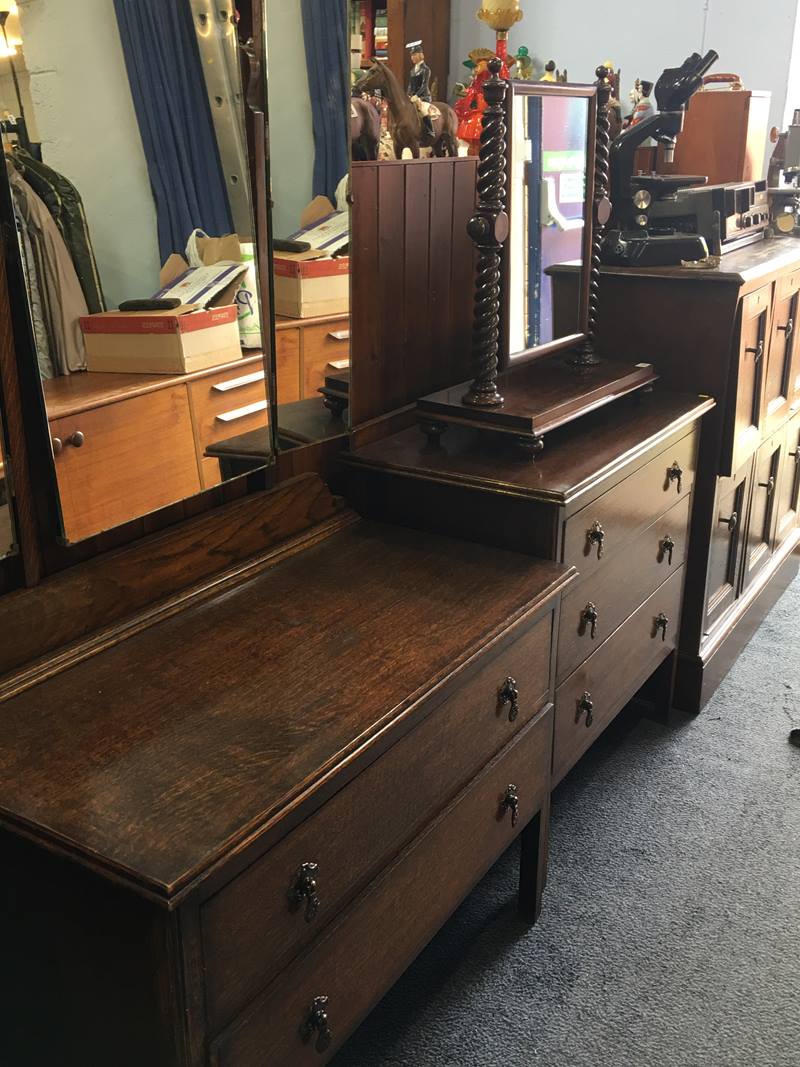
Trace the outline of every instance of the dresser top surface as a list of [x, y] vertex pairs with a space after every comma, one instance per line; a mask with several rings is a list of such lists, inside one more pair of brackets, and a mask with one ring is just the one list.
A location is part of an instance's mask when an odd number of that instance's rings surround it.
[[358, 522], [241, 584], [165, 620], [5, 702], [0, 721], [0, 822], [61, 850], [155, 898], [168, 901], [195, 884], [217, 862], [290, 811], [300, 811], [327, 774], [359, 758], [393, 721], [412, 721], [418, 702], [513, 624], [533, 614], [571, 580], [568, 568], [514, 554], [368, 522]]
[[714, 406], [713, 400], [668, 391], [656, 384], [653, 394], [626, 397], [545, 436], [545, 451], [532, 463], [513, 445], [487, 438], [472, 428], [450, 426], [438, 446], [430, 446], [417, 426], [359, 449], [344, 458], [345, 462], [450, 483], [515, 494], [560, 505], [570, 502], [621, 469], [685, 428], [687, 432], [700, 417]]

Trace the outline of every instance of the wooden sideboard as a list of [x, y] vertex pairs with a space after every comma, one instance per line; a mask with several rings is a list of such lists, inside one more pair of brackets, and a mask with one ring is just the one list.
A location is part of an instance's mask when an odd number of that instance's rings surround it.
[[[726, 255], [715, 269], [655, 268], [644, 270], [605, 268], [602, 273], [599, 334], [602, 351], [653, 362], [668, 386], [714, 396], [718, 406], [704, 424], [699, 464], [675, 703], [687, 712], [700, 710], [769, 608], [798, 571], [800, 479], [800, 240], [775, 238]], [[563, 270], [553, 277], [566, 305], [576, 276]]]
[[157, 614], [128, 637], [36, 684], [22, 677], [19, 693], [4, 702], [0, 730], [0, 923], [5, 965], [4, 1010], [15, 1023], [0, 1032], [0, 1060], [16, 1067], [105, 1067], [296, 1066], [325, 1063], [499, 855], [522, 833], [521, 906], [531, 920], [538, 914], [545, 874], [559, 604], [573, 569], [510, 553], [362, 521], [352, 512], [342, 512], [173, 610]]
[[[218, 485], [223, 479], [219, 459], [208, 456], [207, 450], [221, 441], [266, 428], [268, 416], [262, 353], [254, 352], [233, 363], [187, 375], [122, 374], [85, 372], [43, 382], [56, 466], [64, 528], [70, 541], [78, 541]], [[330, 360], [349, 359], [349, 320], [347, 315], [303, 320], [280, 318], [276, 325], [276, 350], [279, 400], [283, 405], [317, 395]], [[81, 447], [71, 444], [80, 433]]]
[[671, 699], [673, 655], [677, 645], [702, 416], [712, 409], [714, 401], [657, 390], [652, 394], [619, 401], [548, 436], [545, 451], [536, 463], [521, 461], [511, 445], [503, 450], [471, 430], [451, 426], [438, 448], [430, 446], [417, 426], [358, 450], [345, 458], [351, 497], [356, 507], [368, 516], [461, 536], [575, 566], [580, 576], [564, 599], [558, 636], [553, 779], [559, 781], [599, 734], [654, 674], [653, 691], [663, 712]]

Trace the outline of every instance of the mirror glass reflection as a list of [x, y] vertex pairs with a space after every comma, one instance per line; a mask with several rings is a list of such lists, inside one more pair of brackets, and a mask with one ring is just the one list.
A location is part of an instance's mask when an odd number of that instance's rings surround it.
[[9, 491], [5, 458], [3, 450], [3, 426], [0, 422], [0, 560], [15, 551], [16, 543]]
[[510, 200], [511, 234], [509, 241], [509, 350], [513, 359], [570, 334], [580, 332], [580, 303], [576, 300], [573, 319], [571, 309], [560, 309], [556, 330], [551, 270], [558, 265], [572, 264], [582, 271], [589, 268], [585, 258], [585, 208], [588, 164], [590, 101], [586, 96], [514, 94], [511, 124], [511, 191]]
[[267, 441], [268, 408], [252, 204], [238, 38], [240, 14], [231, 0], [178, 0], [166, 5], [157, 0], [74, 0], [68, 3], [37, 0], [13, 10], [5, 25], [9, 43], [0, 85], [6, 164], [59, 488], [64, 538], [75, 542], [221, 484], [232, 472], [224, 444], [238, 435], [259, 428]]

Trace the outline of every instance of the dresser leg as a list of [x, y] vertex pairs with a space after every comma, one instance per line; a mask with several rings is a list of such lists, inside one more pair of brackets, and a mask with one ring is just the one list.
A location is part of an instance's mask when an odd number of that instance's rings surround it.
[[538, 920], [542, 906], [542, 900], [547, 874], [549, 843], [549, 830], [550, 798], [548, 793], [541, 811], [532, 819], [521, 834], [521, 849], [519, 907], [521, 915], [533, 924]]

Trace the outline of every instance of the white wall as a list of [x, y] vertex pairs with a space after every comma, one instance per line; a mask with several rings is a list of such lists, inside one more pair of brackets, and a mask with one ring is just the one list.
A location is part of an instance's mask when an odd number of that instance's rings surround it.
[[108, 306], [115, 307], [124, 299], [149, 296], [158, 289], [159, 259], [155, 208], [129, 85], [112, 0], [20, 0], [24, 54], [30, 77], [30, 89], [45, 161], [75, 183], [83, 198]]
[[[554, 59], [562, 70], [566, 66], [571, 81], [594, 81], [596, 65], [610, 59], [622, 72], [622, 104], [628, 105], [628, 93], [637, 77], [654, 82], [665, 67], [678, 65], [693, 51], [704, 52], [713, 47], [721, 55], [715, 70], [741, 74], [747, 88], [772, 91], [771, 122], [782, 127], [787, 104], [787, 90], [799, 0], [676, 0], [666, 5], [634, 4], [627, 0], [559, 0], [553, 3], [523, 0], [524, 20], [511, 31], [510, 46], [513, 51], [523, 44], [543, 60]], [[492, 44], [494, 35], [476, 20], [477, 0], [453, 0], [452, 37], [452, 69], [449, 89], [463, 74], [461, 64], [472, 48]]]
[[298, 229], [302, 212], [312, 199], [315, 154], [311, 105], [300, 0], [267, 0], [266, 7], [269, 90], [270, 143], [274, 229], [276, 237], [284, 237]]

